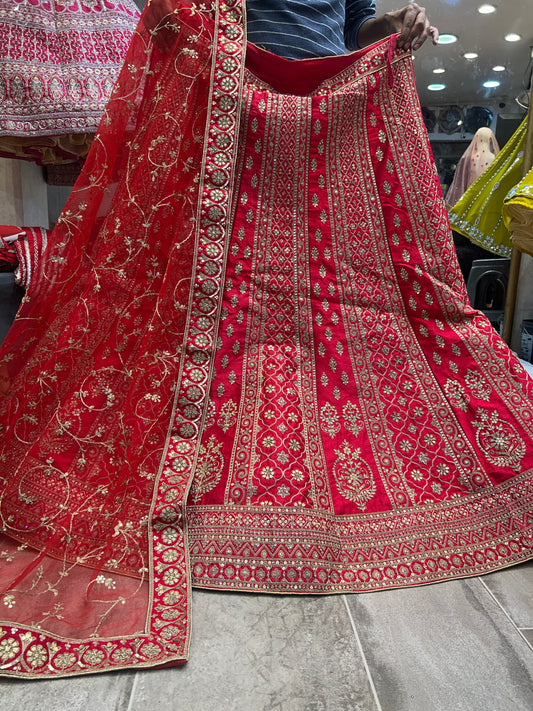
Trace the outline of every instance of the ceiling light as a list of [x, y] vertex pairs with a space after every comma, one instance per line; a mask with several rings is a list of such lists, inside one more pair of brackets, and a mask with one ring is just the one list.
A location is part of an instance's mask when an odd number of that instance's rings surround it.
[[479, 55], [475, 52], [468, 52], [463, 55], [465, 59], [467, 59], [469, 60], [477, 58]]
[[493, 67], [492, 70], [498, 72], [505, 71], [506, 67], [502, 65], [497, 65]]
[[441, 35], [440, 35], [438, 40], [438, 44], [451, 44], [457, 41], [458, 37], [452, 34], [443, 34]]
[[490, 4], [482, 4], [482, 5], [478, 7], [478, 12], [481, 14], [490, 14], [496, 11], [496, 7], [494, 5]]
[[518, 34], [514, 33], [510, 33], [505, 36], [505, 40], [509, 42], [516, 42], [521, 40], [523, 38]]
[[500, 82], [495, 80], [488, 80], [483, 83], [483, 86], [486, 88], [495, 88], [499, 86], [500, 86]]
[[446, 73], [444, 72], [447, 71], [443, 68], [437, 68], [433, 70], [433, 73], [438, 74]]
[[440, 91], [444, 89], [445, 89], [446, 85], [444, 84], [434, 83], [436, 84], [431, 84], [427, 86], [428, 90], [433, 91]]

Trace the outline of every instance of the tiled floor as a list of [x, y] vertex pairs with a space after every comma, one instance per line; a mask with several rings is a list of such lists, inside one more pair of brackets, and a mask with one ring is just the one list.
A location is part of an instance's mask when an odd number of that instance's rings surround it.
[[125, 672], [50, 681], [0, 680], [0, 710], [5, 711], [274, 711], [529, 711], [533, 710], [533, 562], [486, 576], [418, 588], [357, 595], [320, 597], [268, 596], [195, 591], [193, 601], [193, 635], [190, 661], [185, 667], [134, 673]]

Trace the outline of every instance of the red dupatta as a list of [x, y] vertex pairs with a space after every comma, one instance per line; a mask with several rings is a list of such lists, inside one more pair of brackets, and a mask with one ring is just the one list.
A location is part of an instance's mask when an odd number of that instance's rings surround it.
[[167, 453], [171, 423], [177, 418], [187, 423], [180, 432], [189, 461], [194, 460], [212, 358], [235, 147], [236, 116], [241, 83], [244, 29], [242, 0], [196, 2], [176, 0], [170, 14], [157, 18], [149, 5], [142, 17], [84, 169], [52, 235], [37, 278], [33, 280], [18, 317], [0, 353], [0, 384], [5, 395], [0, 406], [0, 516], [4, 533], [0, 539], [3, 623], [0, 634], [0, 670], [16, 675], [51, 676], [179, 662], [187, 655], [189, 588], [183, 514], [190, 470], [172, 466], [172, 453]]

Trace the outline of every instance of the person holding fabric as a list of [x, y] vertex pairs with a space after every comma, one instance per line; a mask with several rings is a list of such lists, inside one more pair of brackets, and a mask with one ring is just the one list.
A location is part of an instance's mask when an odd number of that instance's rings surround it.
[[484, 316], [470, 307], [453, 248], [447, 216], [416, 93], [410, 48], [437, 34], [417, 4], [375, 19], [373, 3], [346, 3], [346, 17], [354, 18], [356, 51], [345, 54], [342, 2], [278, 2], [270, 32], [277, 33], [281, 10], [299, 27], [285, 47], [306, 53], [318, 42], [308, 5], [324, 11], [324, 36], [340, 48], [315, 58], [287, 59], [257, 45], [274, 2], [155, 0], [146, 9], [88, 159], [0, 355], [0, 382], [6, 393], [0, 405], [0, 556], [2, 589], [0, 655], [2, 674], [41, 677], [182, 663], [189, 656], [191, 585], [221, 590], [307, 594], [359, 592], [421, 584], [480, 574], [530, 558], [533, 502], [533, 389], [531, 380]]

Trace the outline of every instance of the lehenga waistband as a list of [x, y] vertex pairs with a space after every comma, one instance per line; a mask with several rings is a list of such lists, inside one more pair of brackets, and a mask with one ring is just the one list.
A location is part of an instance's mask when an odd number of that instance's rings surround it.
[[366, 48], [345, 55], [296, 60], [283, 58], [248, 42], [246, 49], [246, 70], [253, 76], [279, 93], [304, 96], [315, 93], [322, 86], [336, 83], [337, 78], [343, 77], [347, 71], [357, 76], [379, 70], [404, 56], [403, 52], [399, 53], [393, 58], [396, 35], [392, 36]]

